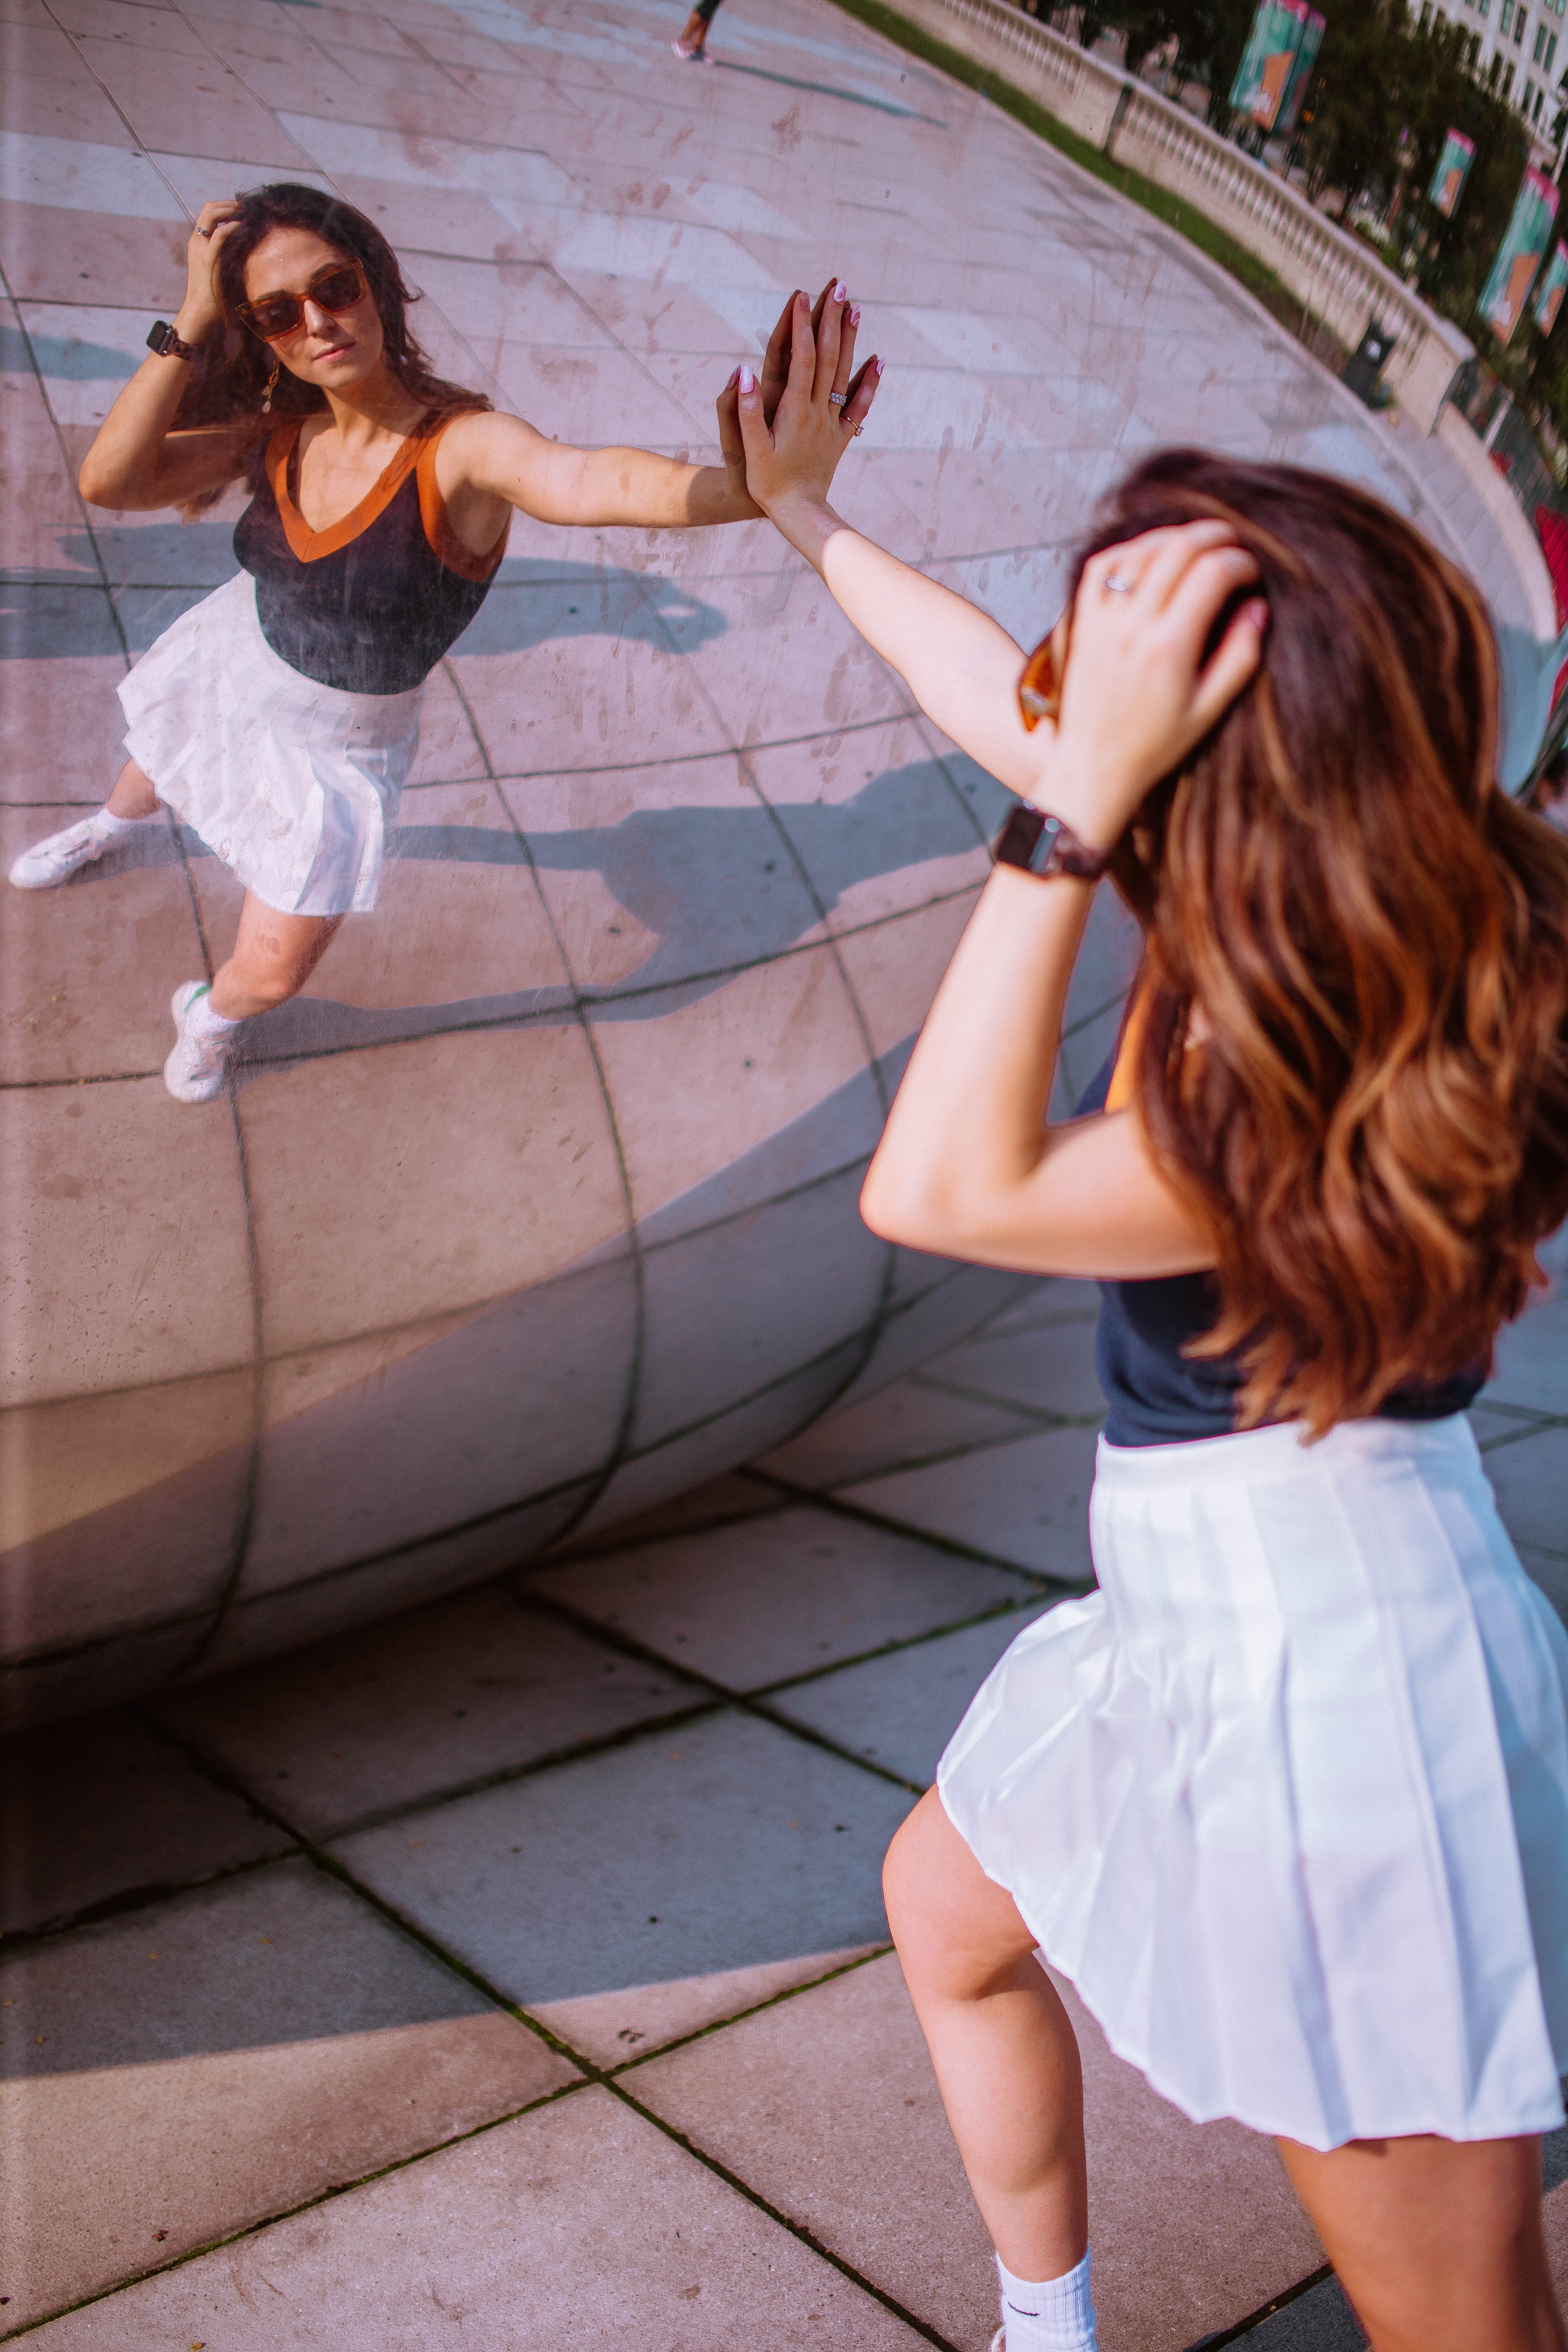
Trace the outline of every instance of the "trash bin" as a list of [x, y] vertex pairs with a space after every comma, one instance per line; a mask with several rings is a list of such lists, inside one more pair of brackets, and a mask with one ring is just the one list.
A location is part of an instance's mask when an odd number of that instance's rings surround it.
[[1359, 346], [1345, 365], [1342, 379], [1362, 401], [1370, 406], [1381, 406], [1387, 396], [1380, 381], [1382, 370], [1394, 348], [1394, 336], [1373, 319], [1369, 323]]

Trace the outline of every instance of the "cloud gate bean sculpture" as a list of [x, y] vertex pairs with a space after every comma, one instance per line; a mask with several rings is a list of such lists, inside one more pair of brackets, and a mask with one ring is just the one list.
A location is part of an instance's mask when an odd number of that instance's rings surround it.
[[[7, 1721], [38, 1720], [250, 1658], [433, 1594], [617, 1519], [756, 1454], [975, 1323], [1016, 1285], [889, 1250], [860, 1225], [856, 1192], [907, 1044], [984, 868], [997, 789], [944, 748], [840, 635], [816, 688], [777, 693], [771, 727], [739, 733], [724, 707], [759, 650], [737, 626], [753, 588], [720, 578], [706, 593], [552, 535], [502, 561], [509, 500], [544, 520], [722, 522], [751, 511], [732, 469], [638, 457], [616, 489], [512, 419], [458, 410], [405, 330], [391, 251], [363, 217], [305, 188], [205, 207], [192, 236], [188, 299], [116, 402], [84, 465], [96, 558], [139, 587], [116, 607], [137, 660], [123, 690], [131, 759], [106, 809], [80, 817], [90, 778], [57, 777], [53, 806], [9, 809], [11, 994], [5, 1182], [14, 1211], [5, 1328], [4, 1684]], [[33, 651], [107, 700], [101, 610], [46, 596]], [[170, 504], [201, 509], [244, 467], [253, 498], [241, 522], [167, 523]], [[189, 366], [228, 322], [229, 405]], [[847, 392], [851, 429], [875, 385]]]

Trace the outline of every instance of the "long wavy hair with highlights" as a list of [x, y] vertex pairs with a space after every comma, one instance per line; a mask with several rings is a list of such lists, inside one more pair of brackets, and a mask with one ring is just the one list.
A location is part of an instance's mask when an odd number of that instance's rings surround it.
[[[238, 194], [237, 224], [220, 249], [217, 289], [226, 326], [202, 348], [174, 421], [176, 427], [255, 419], [258, 450], [249, 467], [253, 488], [259, 487], [259, 446], [274, 419], [324, 408], [325, 393], [279, 365], [271, 386], [270, 412], [261, 410], [274, 370], [274, 351], [237, 321], [237, 308], [245, 299], [245, 268], [251, 256], [272, 230], [281, 227], [306, 228], [361, 264], [381, 321], [386, 364], [402, 388], [436, 415], [491, 409], [488, 395], [442, 378], [436, 372], [408, 323], [408, 307], [419, 298], [405, 280], [395, 253], [379, 228], [362, 212], [328, 193], [303, 184], [276, 182]], [[222, 495], [216, 490], [190, 503], [193, 513]]]
[[1479, 593], [1401, 517], [1344, 481], [1183, 449], [1151, 457], [1113, 492], [1081, 559], [1156, 527], [1219, 516], [1257, 558], [1272, 617], [1258, 676], [1210, 736], [1149, 794], [1115, 852], [1111, 876], [1147, 932], [1136, 1093], [1158, 1164], [1214, 1235], [1220, 1314], [1193, 1353], [1241, 1352], [1240, 1423], [1300, 1419], [1313, 1433], [1374, 1411], [1396, 1390], [1489, 1361], [1496, 1331], [1542, 1279], [1536, 1245], [1568, 1213], [1568, 839], [1510, 799], [1496, 781], [1500, 659]]

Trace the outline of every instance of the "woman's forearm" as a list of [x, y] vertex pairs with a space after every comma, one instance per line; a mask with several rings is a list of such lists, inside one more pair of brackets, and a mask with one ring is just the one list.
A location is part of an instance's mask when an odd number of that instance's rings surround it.
[[89, 503], [128, 510], [167, 504], [168, 495], [159, 482], [159, 460], [191, 375], [190, 362], [149, 353], [117, 395], [80, 467], [79, 481], [82, 495]]
[[926, 716], [992, 773], [1016, 792], [1032, 793], [1043, 785], [1050, 743], [1049, 734], [1026, 731], [1016, 705], [1016, 686], [1023, 656], [1016, 642], [1000, 625], [962, 596], [900, 561], [847, 524], [825, 501], [799, 500], [774, 511], [772, 520], [819, 573], [857, 632], [903, 677]]
[[571, 514], [560, 518], [580, 525], [657, 528], [694, 528], [759, 519], [762, 511], [745, 488], [743, 466], [698, 466], [634, 447], [614, 447], [582, 453]]
[[862, 1213], [872, 1230], [916, 1247], [1005, 1263], [1021, 1221], [1020, 1202], [1050, 1147], [1046, 1123], [1069, 982], [1093, 894], [1092, 885], [1062, 875], [1045, 881], [1005, 866], [994, 869], [942, 982], [903, 1079], [862, 1192]]

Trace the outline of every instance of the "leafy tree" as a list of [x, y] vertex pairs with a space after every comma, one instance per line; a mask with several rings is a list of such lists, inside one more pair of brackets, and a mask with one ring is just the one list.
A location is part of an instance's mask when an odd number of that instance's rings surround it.
[[1315, 199], [1330, 187], [1342, 193], [1341, 218], [1345, 218], [1357, 198], [1381, 184], [1386, 190], [1396, 174], [1404, 118], [1399, 84], [1400, 50], [1408, 18], [1400, 0], [1386, 9], [1360, 0], [1341, 0], [1330, 15], [1305, 110], [1312, 118], [1302, 145], [1310, 188]]

